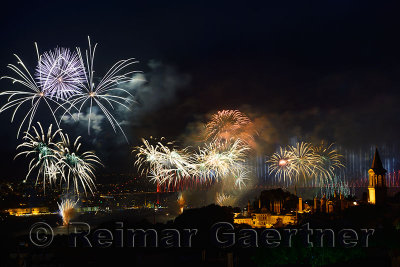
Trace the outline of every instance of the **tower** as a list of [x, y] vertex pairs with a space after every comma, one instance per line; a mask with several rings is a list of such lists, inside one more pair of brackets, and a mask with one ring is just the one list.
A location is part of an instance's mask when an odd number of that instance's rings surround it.
[[318, 206], [319, 208], [318, 204], [318, 200], [319, 201], [317, 197], [314, 197], [314, 207], [313, 212], [315, 212], [313, 213], [318, 212]]
[[303, 211], [302, 199], [300, 196], [298, 200], [299, 201], [298, 204], [298, 212], [302, 213]]
[[320, 212], [326, 212], [326, 204], [327, 198], [326, 200], [326, 196], [325, 193], [321, 199], [320, 204]]
[[369, 193], [368, 198], [368, 202], [372, 204], [381, 204], [385, 202], [387, 193], [386, 180], [386, 171], [383, 167], [377, 148], [376, 148], [371, 168], [368, 172], [369, 176], [369, 182], [368, 191]]
[[250, 216], [251, 215], [251, 211], [250, 208], [251, 210], [250, 204], [250, 200], [248, 200], [247, 212], [247, 216]]

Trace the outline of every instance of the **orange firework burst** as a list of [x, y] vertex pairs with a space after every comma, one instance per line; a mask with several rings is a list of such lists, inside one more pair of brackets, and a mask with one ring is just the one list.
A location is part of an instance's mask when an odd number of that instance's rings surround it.
[[218, 142], [222, 142], [229, 141], [232, 139], [240, 139], [247, 144], [250, 145], [254, 143], [254, 135], [257, 134], [253, 124], [249, 118], [238, 110], [223, 110], [216, 113], [217, 114], [212, 115], [211, 120], [206, 125], [206, 139]]
[[63, 220], [63, 225], [68, 225], [70, 220], [73, 216], [75, 212], [75, 209], [77, 202], [69, 199], [63, 199], [61, 203], [57, 203], [59, 208], [59, 214], [62, 216]]

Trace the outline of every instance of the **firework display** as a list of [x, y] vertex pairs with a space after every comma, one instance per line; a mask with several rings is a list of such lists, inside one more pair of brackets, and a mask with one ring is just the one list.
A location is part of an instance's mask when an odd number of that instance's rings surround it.
[[229, 205], [227, 203], [231, 200], [231, 196], [223, 193], [218, 193], [217, 191], [216, 198], [216, 204], [220, 205], [221, 206], [225, 206]]
[[47, 183], [51, 185], [55, 183], [58, 174], [60, 173], [57, 165], [58, 157], [58, 142], [53, 141], [59, 134], [61, 130], [58, 130], [53, 133], [51, 124], [46, 133], [44, 131], [42, 126], [38, 121], [38, 130], [35, 126], [31, 126], [34, 132], [33, 134], [27, 132], [23, 139], [25, 140], [23, 143], [17, 146], [17, 149], [25, 149], [16, 155], [15, 158], [22, 155], [29, 156], [33, 156], [29, 164], [28, 172], [25, 179], [27, 179], [34, 170], [37, 169], [36, 184], [37, 184], [40, 177], [42, 176], [44, 189]]
[[[224, 205], [228, 202], [232, 204], [236, 200], [227, 194], [242, 190], [246, 185], [252, 176], [252, 171], [248, 166], [247, 162], [251, 149], [254, 131], [254, 128], [250, 119], [238, 110], [223, 110], [214, 115], [208, 123], [204, 125], [206, 139], [197, 149], [190, 147], [186, 147], [182, 149], [175, 146], [173, 142], [163, 143], [163, 138], [159, 141], [154, 142], [153, 138], [148, 140], [142, 139], [143, 145], [139, 146], [134, 149], [136, 153], [136, 160], [134, 164], [138, 169], [142, 175], [146, 175], [149, 180], [157, 184], [158, 186], [163, 185], [165, 188], [176, 187], [182, 183], [196, 185], [203, 185], [208, 187], [215, 187], [217, 195], [214, 202], [220, 205]], [[242, 141], [241, 137], [247, 139]]]
[[224, 142], [237, 139], [240, 139], [247, 144], [252, 144], [254, 140], [254, 136], [256, 132], [253, 124], [249, 118], [238, 110], [223, 110], [216, 113], [217, 114], [212, 115], [211, 120], [205, 125], [206, 131], [206, 140], [210, 140], [214, 142]]
[[320, 187], [320, 192], [319, 197], [323, 197], [324, 196], [329, 199], [330, 198], [334, 197], [336, 195], [341, 195], [346, 198], [355, 195], [355, 191], [353, 186], [353, 191], [351, 188], [348, 183], [349, 182], [343, 181], [335, 176], [331, 181], [327, 183]]
[[292, 162], [293, 167], [297, 170], [296, 173], [296, 178], [297, 182], [300, 178], [305, 178], [309, 177], [314, 174], [314, 171], [317, 166], [319, 158], [314, 153], [313, 148], [311, 144], [302, 142], [303, 143], [298, 143], [294, 146], [289, 147], [290, 151], [293, 155]]
[[77, 201], [74, 201], [70, 199], [64, 199], [60, 202], [62, 203], [57, 203], [59, 209], [59, 213], [63, 220], [63, 224], [64, 226], [69, 224], [69, 222], [75, 211], [75, 208], [77, 204]]
[[328, 146], [322, 144], [315, 146], [309, 143], [302, 142], [286, 148], [280, 148], [278, 152], [274, 153], [267, 161], [269, 165], [269, 172], [274, 173], [276, 177], [285, 181], [298, 183], [301, 178], [305, 181], [312, 179], [314, 184], [315, 183], [323, 184], [330, 181], [335, 176], [335, 171], [344, 166], [342, 162], [343, 156], [337, 152], [337, 150], [333, 148], [333, 143]]
[[17, 138], [23, 126], [27, 122], [27, 131], [29, 130], [39, 106], [43, 101], [50, 112], [59, 129], [60, 122], [63, 118], [76, 119], [72, 114], [76, 113], [80, 115], [83, 108], [88, 104], [88, 133], [90, 133], [91, 114], [94, 106], [98, 107], [107, 119], [115, 132], [119, 129], [126, 138], [125, 134], [116, 118], [114, 117], [113, 112], [118, 106], [128, 109], [133, 102], [133, 97], [122, 85], [132, 80], [131, 75], [137, 71], [129, 71], [125, 69], [138, 62], [131, 58], [119, 61], [112, 66], [100, 80], [94, 76], [94, 57], [97, 44], [93, 48], [89, 40], [89, 47], [83, 56], [80, 48], [76, 48], [76, 52], [65, 48], [57, 48], [40, 55], [36, 43], [37, 63], [33, 76], [20, 57], [16, 55], [18, 66], [10, 63], [7, 67], [16, 73], [16, 77], [5, 76], [1, 78], [11, 80], [13, 84], [19, 84], [24, 86], [24, 90], [2, 91], [0, 95], [8, 96], [7, 102], [0, 108], [0, 113], [13, 108], [11, 122], [22, 105], [28, 106], [28, 110], [24, 115], [17, 132]]
[[243, 164], [247, 158], [246, 152], [250, 149], [240, 139], [236, 139], [233, 143], [229, 142], [214, 142], [206, 145], [202, 148], [200, 148], [198, 153], [195, 154], [195, 158], [196, 176], [202, 180], [213, 179], [217, 180], [232, 176], [234, 177], [240, 187], [245, 179], [245, 175], [247, 173]]
[[[11, 80], [13, 84], [18, 84], [23, 85], [25, 90], [17, 90], [0, 92], [0, 95], [8, 96], [7, 101], [0, 109], [0, 113], [10, 109], [14, 109], [11, 119], [12, 123], [18, 110], [25, 104], [28, 106], [28, 110], [25, 114], [18, 129], [17, 136], [18, 137], [22, 127], [27, 121], [27, 132], [30, 128], [36, 113], [41, 103], [44, 102], [49, 109], [53, 118], [59, 127], [59, 124], [55, 114], [55, 109], [60, 107], [60, 104], [52, 98], [52, 94], [45, 90], [44, 85], [48, 83], [41, 78], [38, 83], [35, 79], [19, 56], [15, 55], [17, 59], [17, 64], [21, 66], [19, 67], [13, 64], [8, 64], [8, 68], [12, 70], [16, 75], [16, 77], [6, 76], [1, 77], [1, 79], [7, 79]], [[41, 59], [37, 46], [35, 43], [38, 65], [40, 65]], [[39, 77], [43, 77], [41, 73]], [[48, 74], [47, 78], [51, 78]]]
[[333, 144], [328, 145], [328, 146], [323, 143], [313, 147], [313, 152], [317, 157], [317, 165], [314, 172], [314, 176], [320, 179], [320, 183], [324, 184], [324, 181], [332, 181], [335, 176], [335, 170], [340, 169], [338, 168], [344, 167], [343, 160], [343, 156], [338, 153], [336, 149], [333, 148]]
[[201, 182], [216, 181], [230, 177], [234, 178], [238, 187], [242, 186], [246, 177], [247, 172], [243, 164], [246, 157], [246, 151], [250, 149], [238, 139], [232, 143], [215, 143], [208, 144], [201, 148], [196, 152], [189, 153], [189, 148], [181, 149], [171, 149], [159, 142], [154, 146], [149, 144], [149, 141], [143, 139], [143, 145], [136, 148], [137, 154], [137, 159], [134, 164], [143, 172], [147, 174], [151, 181], [157, 182], [159, 184], [175, 184], [184, 179], [195, 179]]
[[151, 181], [157, 182], [158, 184], [171, 183], [176, 184], [182, 179], [184, 179], [190, 176], [194, 167], [188, 154], [187, 149], [178, 150], [178, 149], [167, 147], [173, 143], [162, 144], [160, 140], [156, 145], [151, 145], [148, 140], [142, 139], [144, 145], [140, 146], [135, 149], [137, 152], [137, 159], [134, 164], [140, 169], [142, 173], [148, 173]]
[[99, 159], [92, 150], [81, 153], [79, 151], [81, 144], [79, 141], [80, 137], [76, 138], [75, 142], [71, 145], [68, 135], [63, 133], [61, 129], [59, 129], [53, 133], [51, 124], [46, 135], [40, 123], [38, 121], [38, 129], [34, 126], [32, 127], [34, 134], [26, 132], [25, 141], [17, 147], [25, 150], [16, 155], [16, 157], [23, 155], [27, 156], [33, 156], [29, 164], [27, 179], [33, 171], [37, 169], [36, 185], [41, 176], [43, 180], [43, 188], [48, 182], [51, 186], [59, 179], [61, 184], [66, 181], [68, 191], [70, 183], [72, 181], [75, 193], [79, 194], [79, 184], [81, 184], [85, 192], [88, 188], [92, 193], [95, 186], [93, 181], [94, 175], [95, 164], [102, 165]]
[[281, 147], [278, 152], [275, 152], [267, 161], [270, 165], [270, 171], [271, 173], [275, 173], [276, 177], [277, 177], [285, 182], [286, 182], [286, 179], [290, 179], [292, 176], [296, 174], [297, 170], [293, 164], [294, 156], [292, 152], [285, 149]]
[[[115, 132], [120, 131], [127, 138], [113, 111], [121, 109], [129, 109], [134, 101], [133, 96], [127, 89], [126, 84], [131, 81], [133, 74], [137, 72], [130, 69], [137, 61], [133, 58], [118, 61], [101, 77], [95, 76], [94, 63], [97, 44], [93, 45], [88, 37], [88, 49], [83, 51], [77, 47], [75, 51], [67, 48], [56, 48], [40, 54], [36, 45], [37, 63], [34, 76], [17, 55], [18, 65], [8, 65], [18, 78], [8, 76], [2, 77], [25, 87], [22, 91], [4, 91], [0, 95], [9, 96], [7, 101], [0, 109], [0, 113], [13, 108], [12, 122], [23, 104], [29, 107], [21, 122], [17, 134], [18, 137], [22, 126], [28, 123], [28, 128], [23, 138], [24, 142], [16, 148], [24, 150], [16, 155], [31, 157], [25, 180], [36, 172], [36, 185], [41, 181], [44, 187], [58, 183], [68, 194], [71, 190], [78, 196], [81, 192], [94, 194], [95, 186], [95, 169], [101, 162], [93, 151], [81, 151], [80, 136], [73, 140], [60, 129], [60, 122], [71, 119], [78, 120], [83, 115], [82, 110], [87, 110], [87, 124], [89, 136], [94, 110], [99, 110]], [[248, 116], [237, 109], [219, 110], [211, 116], [209, 121], [202, 123], [202, 131], [196, 138], [201, 140], [201, 144], [188, 142], [193, 146], [177, 146], [175, 142], [167, 142], [163, 139], [142, 139], [143, 145], [135, 147], [136, 159], [134, 164], [142, 175], [161, 188], [175, 188], [193, 185], [212, 187], [216, 194], [215, 202], [220, 205], [234, 204], [240, 193], [258, 173], [257, 167], [249, 165], [250, 160], [256, 157], [254, 153], [259, 136], [257, 127]], [[334, 183], [338, 170], [344, 167], [342, 157], [333, 146], [322, 143], [317, 145], [301, 142], [290, 146], [282, 147], [265, 161], [261, 160], [263, 168], [270, 174], [287, 185], [300, 183], [316, 185], [326, 188], [329, 192], [341, 189], [343, 194], [347, 194], [346, 184]], [[37, 127], [31, 125], [42, 102], [48, 107], [58, 129], [52, 133], [52, 125], [46, 133], [39, 122]], [[77, 203], [67, 199], [59, 204], [64, 223], [68, 223], [68, 210], [72, 210]]]
[[99, 159], [93, 151], [88, 151], [81, 153], [79, 151], [81, 144], [79, 141], [80, 137], [77, 137], [71, 145], [68, 135], [60, 132], [61, 140], [59, 147], [59, 158], [57, 163], [57, 167], [62, 170], [62, 179], [66, 182], [67, 186], [67, 193], [69, 189], [70, 183], [72, 183], [75, 191], [79, 194], [79, 184], [81, 184], [86, 194], [88, 188], [92, 194], [95, 187], [94, 181], [93, 180], [95, 176], [94, 174], [95, 164], [102, 165]]
[[39, 86], [42, 88], [42, 92], [49, 97], [63, 100], [67, 100], [71, 96], [79, 92], [80, 90], [80, 85], [84, 82], [85, 74], [84, 68], [77, 53], [65, 48], [57, 48], [52, 51], [45, 52], [39, 59], [38, 65], [36, 69], [35, 77]]
[[[15, 156], [18, 157], [24, 155], [31, 158], [25, 180], [36, 171], [36, 185], [41, 181], [45, 190], [47, 184], [52, 185], [58, 182], [68, 192], [71, 186], [75, 194], [79, 195], [79, 188], [83, 188], [85, 194], [89, 191], [93, 194], [95, 177], [94, 172], [96, 165], [102, 165], [99, 159], [93, 151], [79, 152], [81, 145], [79, 136], [74, 142], [70, 142], [69, 136], [60, 129], [60, 120], [71, 119], [78, 120], [82, 109], [85, 105], [89, 105], [88, 112], [88, 133], [90, 134], [91, 113], [94, 106], [98, 107], [110, 123], [115, 132], [118, 127], [126, 138], [126, 137], [112, 111], [120, 107], [129, 109], [129, 105], [133, 102], [132, 95], [120, 86], [132, 80], [130, 76], [136, 71], [126, 71], [126, 69], [136, 62], [133, 58], [119, 61], [112, 66], [100, 80], [94, 76], [94, 57], [97, 44], [92, 47], [89, 37], [89, 47], [84, 57], [79, 47], [74, 51], [67, 48], [56, 48], [40, 54], [38, 47], [35, 42], [37, 61], [33, 74], [19, 56], [15, 55], [18, 64], [9, 64], [8, 68], [14, 73], [16, 77], [4, 76], [0, 78], [11, 80], [13, 84], [22, 85], [22, 90], [18, 89], [0, 92], [0, 95], [7, 96], [7, 101], [0, 109], [0, 113], [9, 110], [13, 110], [11, 120], [15, 119], [17, 112], [25, 107], [25, 112], [17, 132], [17, 139], [23, 126], [27, 125], [22, 144], [18, 145], [17, 149], [24, 149]], [[39, 121], [37, 127], [31, 125], [36, 117], [37, 112], [42, 105], [46, 106], [55, 122], [58, 129], [53, 133], [51, 124], [46, 133]], [[174, 153], [170, 153], [170, 159], [177, 164]], [[73, 116], [76, 112], [79, 116]]]
[[114, 64], [98, 82], [95, 81], [94, 72], [94, 58], [97, 45], [96, 43], [93, 48], [88, 37], [89, 47], [85, 52], [86, 56], [83, 56], [80, 48], [77, 48], [77, 52], [79, 60], [85, 69], [83, 82], [80, 83], [79, 90], [68, 99], [69, 108], [65, 111], [63, 115], [72, 110], [76, 110], [80, 114], [83, 107], [87, 104], [89, 105], [89, 111], [88, 132], [90, 135], [90, 115], [95, 104], [103, 113], [116, 133], [117, 127], [126, 138], [125, 134], [117, 120], [110, 111], [115, 109], [117, 105], [129, 110], [134, 98], [127, 90], [120, 86], [132, 80], [131, 75], [138, 71], [125, 71], [125, 69], [138, 62], [133, 58], [121, 60]]
[[183, 3], [144, 1], [109, 2], [25, 1], [6, 1], [1, 5], [2, 51], [0, 70], [0, 104], [2, 173], [0, 181], [0, 236], [4, 244], [0, 261], [0, 266], [116, 266], [123, 262], [139, 266], [294, 266], [399, 265], [400, 257], [400, 93], [397, 75], [400, 37], [395, 33], [400, 26], [395, 3], [361, 1], [275, 2], [221, 2], [187, 1]]

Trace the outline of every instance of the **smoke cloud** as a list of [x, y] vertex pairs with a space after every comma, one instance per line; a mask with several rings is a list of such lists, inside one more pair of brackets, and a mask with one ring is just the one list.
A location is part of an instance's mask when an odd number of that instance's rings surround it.
[[64, 115], [62, 118], [62, 122], [66, 124], [67, 125], [73, 125], [79, 127], [77, 128], [81, 128], [83, 127], [88, 130], [96, 136], [102, 131], [102, 123], [105, 118], [104, 114], [100, 114], [100, 111], [98, 107], [94, 106], [91, 111], [91, 113], [89, 108], [87, 108], [85, 112], [77, 113], [73, 113], [69, 115]]
[[[176, 94], [187, 86], [191, 80], [189, 75], [179, 73], [173, 66], [166, 65], [156, 60], [152, 60], [147, 64], [150, 70], [147, 74], [139, 73], [135, 74], [130, 82], [121, 87], [133, 96], [133, 104], [127, 108], [121, 105], [115, 105], [113, 110], [110, 110], [126, 134], [129, 140], [134, 133], [132, 133], [132, 127], [137, 127], [141, 125], [143, 121], [143, 117], [164, 107], [173, 104], [176, 99]], [[112, 130], [108, 120], [98, 107], [93, 106], [91, 113], [89, 107], [80, 113], [75, 113], [64, 115], [61, 122], [69, 127], [73, 126], [75, 131], [79, 134], [85, 134], [88, 130], [88, 124], [90, 119], [90, 133], [91, 139], [101, 136], [108, 136], [103, 131], [108, 131]], [[117, 138], [112, 138], [111, 143], [124, 143], [125, 139], [119, 130], [117, 130]], [[125, 97], [127, 93], [117, 91], [112, 93]]]
[[191, 79], [189, 75], [180, 73], [172, 66], [166, 65], [158, 61], [152, 60], [147, 64], [151, 71], [145, 74], [136, 74], [133, 80], [125, 87], [134, 92], [135, 102], [133, 110], [129, 114], [129, 118], [125, 118], [122, 124], [129, 125], [140, 125], [143, 117], [148, 114], [156, 111], [166, 106], [173, 104], [176, 100], [176, 96], [179, 91], [184, 89], [189, 84]]

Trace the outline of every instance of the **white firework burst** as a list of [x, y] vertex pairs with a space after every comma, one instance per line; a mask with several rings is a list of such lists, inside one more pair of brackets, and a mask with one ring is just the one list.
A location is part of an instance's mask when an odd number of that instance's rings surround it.
[[45, 52], [40, 58], [36, 70], [36, 74], [35, 76], [38, 83], [45, 95], [56, 98], [57, 99], [66, 100], [71, 96], [79, 92], [80, 90], [80, 85], [85, 81], [85, 70], [77, 53], [65, 48], [57, 48], [52, 51]]
[[[0, 113], [10, 109], [13, 109], [11, 120], [13, 123], [17, 111], [23, 106], [27, 106], [28, 110], [20, 123], [17, 133], [17, 139], [24, 124], [27, 123], [27, 131], [29, 131], [37, 111], [41, 103], [47, 107], [58, 127], [59, 127], [59, 123], [54, 112], [59, 108], [63, 108], [57, 101], [53, 99], [51, 94], [47, 94], [45, 89], [43, 87], [42, 82], [37, 82], [25, 64], [18, 55], [14, 55], [17, 59], [17, 65], [9, 64], [6, 66], [16, 74], [16, 77], [6, 76], [1, 77], [0, 79], [6, 79], [11, 80], [13, 84], [19, 84], [23, 86], [24, 90], [13, 90], [1, 92], [0, 95], [8, 96], [7, 101], [0, 109]], [[35, 44], [38, 66], [41, 60], [36, 42]]]
[[67, 134], [60, 133], [62, 141], [58, 144], [60, 153], [59, 151], [60, 156], [57, 163], [58, 168], [62, 170], [62, 180], [66, 182], [67, 192], [68, 192], [71, 181], [72, 182], [74, 190], [79, 195], [79, 185], [82, 185], [86, 195], [88, 188], [92, 194], [95, 187], [94, 179], [95, 177], [94, 172], [96, 164], [102, 165], [100, 160], [93, 151], [88, 151], [81, 153], [79, 151], [82, 143], [79, 143], [80, 135], [71, 145], [69, 138]]
[[116, 118], [114, 116], [111, 111], [118, 107], [122, 107], [130, 110], [130, 105], [134, 102], [133, 97], [127, 90], [121, 87], [126, 83], [132, 81], [131, 75], [139, 71], [128, 71], [125, 69], [138, 62], [133, 58], [121, 60], [114, 64], [99, 81], [98, 83], [95, 83], [94, 70], [94, 58], [97, 45], [96, 43], [92, 49], [90, 38], [88, 38], [89, 44], [89, 49], [85, 51], [86, 57], [83, 56], [81, 51], [78, 47], [77, 50], [78, 56], [82, 65], [85, 66], [85, 72], [84, 82], [81, 83], [79, 92], [71, 96], [69, 100], [69, 107], [67, 110], [75, 109], [80, 115], [82, 108], [86, 105], [88, 105], [89, 114], [88, 118], [88, 132], [90, 135], [90, 128], [92, 108], [93, 106], [97, 106], [105, 116], [115, 132], [119, 129], [126, 139], [125, 134]]
[[53, 140], [59, 135], [61, 130], [59, 129], [52, 134], [52, 124], [48, 129], [46, 134], [44, 131], [42, 126], [38, 121], [38, 129], [34, 126], [32, 126], [33, 134], [26, 132], [23, 143], [17, 146], [17, 149], [25, 149], [16, 155], [15, 158], [19, 156], [24, 155], [27, 157], [33, 156], [29, 164], [28, 172], [25, 179], [27, 179], [34, 170], [37, 170], [36, 183], [37, 184], [41, 176], [44, 189], [45, 190], [47, 182], [51, 185], [55, 182], [60, 171], [57, 165], [58, 157], [58, 143]]

